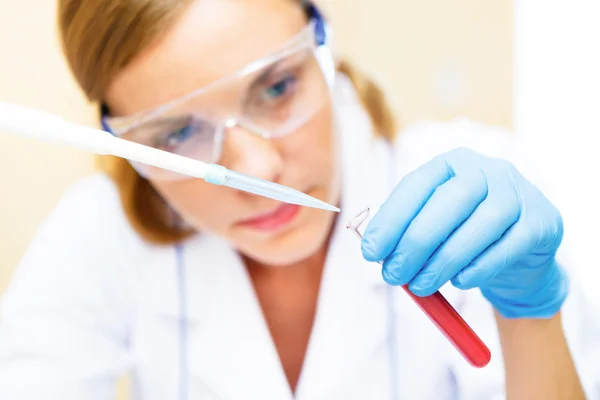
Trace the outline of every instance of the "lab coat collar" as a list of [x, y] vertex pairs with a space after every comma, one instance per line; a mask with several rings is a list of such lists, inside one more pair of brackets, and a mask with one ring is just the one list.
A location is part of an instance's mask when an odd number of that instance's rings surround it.
[[[373, 141], [369, 121], [346, 77], [339, 76], [336, 94], [343, 179], [343, 190], [341, 208], [332, 237], [322, 280], [315, 321], [296, 394], [292, 394], [280, 363], [277, 352], [242, 260], [223, 239], [207, 235], [198, 236], [184, 246], [184, 261], [187, 286], [195, 289], [187, 291], [187, 304], [189, 369], [192, 377], [200, 381], [221, 399], [308, 399], [333, 397], [333, 393], [349, 380], [368, 355], [385, 340], [385, 292], [379, 266], [367, 263], [361, 256], [359, 240], [345, 228], [346, 222], [366, 206], [377, 207], [386, 191], [384, 184], [388, 171], [387, 154], [378, 141]], [[162, 306], [164, 313], [179, 317], [175, 303], [167, 310], [168, 302]]]
[[336, 393], [349, 381], [370, 355], [374, 354], [387, 338], [385, 291], [386, 286], [381, 277], [381, 271], [379, 265], [367, 263], [362, 256], [360, 240], [344, 227], [347, 222], [366, 207], [376, 210], [388, 191], [389, 173], [393, 166], [389, 158], [390, 153], [381, 140], [375, 140], [369, 119], [351, 83], [343, 75], [339, 80], [336, 102], [338, 109], [337, 116], [343, 174], [342, 181], [343, 192], [340, 213], [336, 222], [322, 283], [316, 318], [295, 399], [318, 399], [334, 398]]

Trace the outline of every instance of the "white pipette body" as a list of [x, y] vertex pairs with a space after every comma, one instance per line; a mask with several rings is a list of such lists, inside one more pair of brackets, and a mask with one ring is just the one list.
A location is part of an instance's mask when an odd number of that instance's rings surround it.
[[114, 136], [104, 131], [69, 122], [58, 116], [44, 112], [8, 103], [0, 102], [0, 132], [4, 131], [34, 138], [42, 141], [66, 144], [98, 154], [105, 155], [112, 155], [201, 179], [213, 184], [222, 185], [284, 202], [339, 212], [338, 208], [299, 191], [268, 181], [231, 171], [224, 167], [214, 164], [209, 164], [126, 140]]
[[[111, 146], [107, 141], [113, 137], [110, 133], [101, 131], [96, 131], [90, 128], [84, 127], [80, 127], [66, 121], [60, 117], [43, 111], [34, 110], [24, 107], [4, 102], [0, 102], [0, 131], [3, 131], [33, 138], [47, 142], [56, 143], [60, 143], [70, 145], [99, 154], [111, 154], [107, 149]], [[81, 130], [92, 130], [91, 134], [86, 134]]]
[[58, 116], [51, 114], [7, 103], [0, 103], [0, 131], [6, 131], [48, 142], [66, 144], [101, 155], [112, 155], [173, 171], [198, 178], [205, 178], [207, 164], [181, 156], [118, 138], [107, 132], [69, 122]]

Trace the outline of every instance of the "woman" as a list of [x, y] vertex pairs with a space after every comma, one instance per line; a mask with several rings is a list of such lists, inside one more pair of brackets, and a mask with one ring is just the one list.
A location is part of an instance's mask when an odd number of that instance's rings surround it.
[[[69, 191], [33, 241], [3, 302], [0, 398], [109, 399], [117, 378], [130, 371], [136, 399], [494, 399], [578, 399], [599, 394], [599, 377], [591, 363], [598, 354], [600, 336], [593, 336], [580, 298], [557, 254], [562, 236], [560, 212], [511, 164], [495, 156], [507, 157], [510, 138], [498, 130], [467, 123], [427, 124], [405, 128], [395, 141], [396, 128], [381, 91], [343, 61], [331, 64], [324, 21], [313, 5], [292, 0], [174, 0], [168, 1], [60, 0], [60, 25], [65, 53], [76, 79], [91, 100], [101, 102], [105, 129], [118, 136], [291, 186], [342, 208], [341, 215], [288, 205], [117, 159], [104, 160], [104, 173], [85, 180]], [[493, 361], [481, 370], [468, 365], [398, 286], [406, 284], [419, 296], [430, 294], [449, 282], [443, 292], [492, 349]], [[342, 226], [364, 207], [381, 205], [360, 243]]]

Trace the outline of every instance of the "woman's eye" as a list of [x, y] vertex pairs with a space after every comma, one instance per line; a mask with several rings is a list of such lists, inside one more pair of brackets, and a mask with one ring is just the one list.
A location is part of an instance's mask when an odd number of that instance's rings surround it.
[[296, 78], [292, 75], [280, 80], [274, 84], [266, 88], [263, 95], [263, 100], [275, 100], [285, 96], [293, 87], [296, 82]]
[[184, 141], [189, 138], [192, 134], [192, 132], [193, 128], [189, 125], [186, 126], [181, 128], [172, 133], [167, 137], [166, 142], [167, 145], [170, 146], [178, 144]]
[[193, 125], [186, 125], [173, 131], [165, 137], [160, 140], [157, 147], [169, 151], [171, 151], [184, 142], [188, 140], [198, 131], [198, 127]]

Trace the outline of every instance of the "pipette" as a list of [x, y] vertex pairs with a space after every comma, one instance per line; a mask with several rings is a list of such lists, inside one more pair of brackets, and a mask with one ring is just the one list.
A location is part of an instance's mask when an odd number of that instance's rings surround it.
[[[430, 296], [420, 297], [416, 295], [409, 290], [408, 285], [402, 286], [405, 291], [466, 360], [473, 366], [479, 368], [486, 366], [489, 362], [491, 358], [491, 353], [489, 349], [485, 344], [453, 307], [439, 291]], [[345, 227], [349, 229], [357, 235], [360, 241], [370, 219], [370, 211], [368, 207], [355, 216]]]
[[57, 115], [5, 102], [0, 102], [0, 131], [12, 133], [30, 137], [49, 142], [61, 143], [102, 155], [112, 155], [190, 176], [203, 179], [212, 184], [221, 185], [288, 203], [331, 211], [339, 212], [340, 209], [297, 190], [272, 182], [233, 171], [216, 164], [209, 164], [116, 137], [107, 132], [67, 121]]

